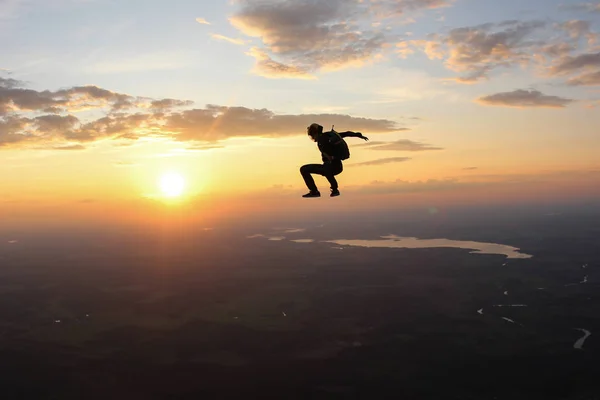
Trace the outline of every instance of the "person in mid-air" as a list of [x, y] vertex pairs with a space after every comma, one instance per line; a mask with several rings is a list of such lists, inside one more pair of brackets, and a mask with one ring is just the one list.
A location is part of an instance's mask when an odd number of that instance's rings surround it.
[[307, 129], [308, 136], [317, 143], [318, 147], [321, 152], [323, 164], [308, 164], [304, 165], [300, 168], [300, 172], [310, 192], [301, 197], [320, 197], [320, 193], [311, 174], [317, 174], [326, 177], [331, 186], [331, 197], [340, 195], [338, 187], [338, 183], [335, 177], [343, 171], [343, 167], [342, 160], [349, 158], [349, 152], [346, 144], [342, 138], [347, 137], [357, 137], [366, 141], [369, 139], [361, 133], [349, 131], [341, 132], [336, 132], [332, 130], [328, 132], [323, 132], [323, 126], [313, 122]]

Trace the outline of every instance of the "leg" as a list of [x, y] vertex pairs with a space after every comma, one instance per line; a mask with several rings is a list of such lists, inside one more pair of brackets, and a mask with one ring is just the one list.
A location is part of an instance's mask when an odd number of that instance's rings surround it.
[[334, 175], [332, 174], [328, 175], [326, 175], [326, 177], [330, 184], [331, 189], [333, 190], [337, 190], [338, 188], [338, 183]]
[[304, 180], [306, 185], [311, 192], [318, 192], [318, 190], [314, 180], [311, 174], [325, 175], [326, 173], [324, 165], [318, 164], [308, 164], [304, 165], [300, 168], [300, 172]]
[[326, 169], [328, 173], [325, 175], [329, 182], [331, 186], [332, 196], [336, 196], [339, 195], [338, 187], [338, 183], [335, 176], [339, 174], [343, 171], [343, 167], [341, 162], [336, 163], [328, 164]]

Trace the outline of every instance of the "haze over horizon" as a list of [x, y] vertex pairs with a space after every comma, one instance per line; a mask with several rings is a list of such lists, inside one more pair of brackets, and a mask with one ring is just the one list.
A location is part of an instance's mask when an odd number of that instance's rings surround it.
[[[600, 134], [600, 1], [516, 0], [313, 0], [227, 1], [5, 0], [0, 2], [0, 37], [3, 43], [0, 61], [0, 143], [2, 186], [0, 193], [0, 217], [7, 223], [46, 221], [111, 223], [159, 221], [175, 214], [191, 223], [292, 213], [297, 217], [308, 216], [315, 211], [365, 212], [404, 207], [442, 208], [453, 205], [506, 205], [522, 202], [530, 204], [600, 199]], [[304, 163], [321, 162], [317, 148], [306, 136], [306, 126], [313, 122], [339, 130], [361, 131], [370, 141], [348, 138], [351, 154], [339, 179], [342, 195], [335, 199], [301, 199], [306, 190], [298, 169]], [[169, 172], [179, 179], [159, 184], [160, 179]], [[326, 180], [317, 178], [317, 184], [327, 193]]]

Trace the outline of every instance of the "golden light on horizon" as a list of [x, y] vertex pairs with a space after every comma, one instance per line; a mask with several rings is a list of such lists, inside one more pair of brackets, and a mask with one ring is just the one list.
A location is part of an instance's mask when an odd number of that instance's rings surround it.
[[181, 196], [185, 188], [185, 181], [182, 175], [176, 172], [169, 172], [161, 175], [158, 182], [159, 187], [164, 196], [170, 198], [177, 197]]

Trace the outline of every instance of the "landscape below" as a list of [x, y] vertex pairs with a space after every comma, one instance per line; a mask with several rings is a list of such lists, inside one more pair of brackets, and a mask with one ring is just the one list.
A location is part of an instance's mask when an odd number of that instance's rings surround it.
[[[595, 337], [600, 330], [600, 299], [598, 295], [600, 252], [598, 214], [572, 211], [556, 215], [501, 213], [495, 215], [423, 220], [354, 221], [271, 228], [256, 227], [186, 230], [168, 232], [62, 231], [52, 235], [22, 231], [0, 231], [0, 386], [6, 398], [106, 399], [218, 398], [346, 398], [495, 399], [588, 399], [600, 392], [595, 373], [600, 343]], [[494, 243], [515, 248], [527, 257], [475, 253], [461, 248], [384, 248], [339, 244], [339, 239], [367, 241], [404, 237]]]

